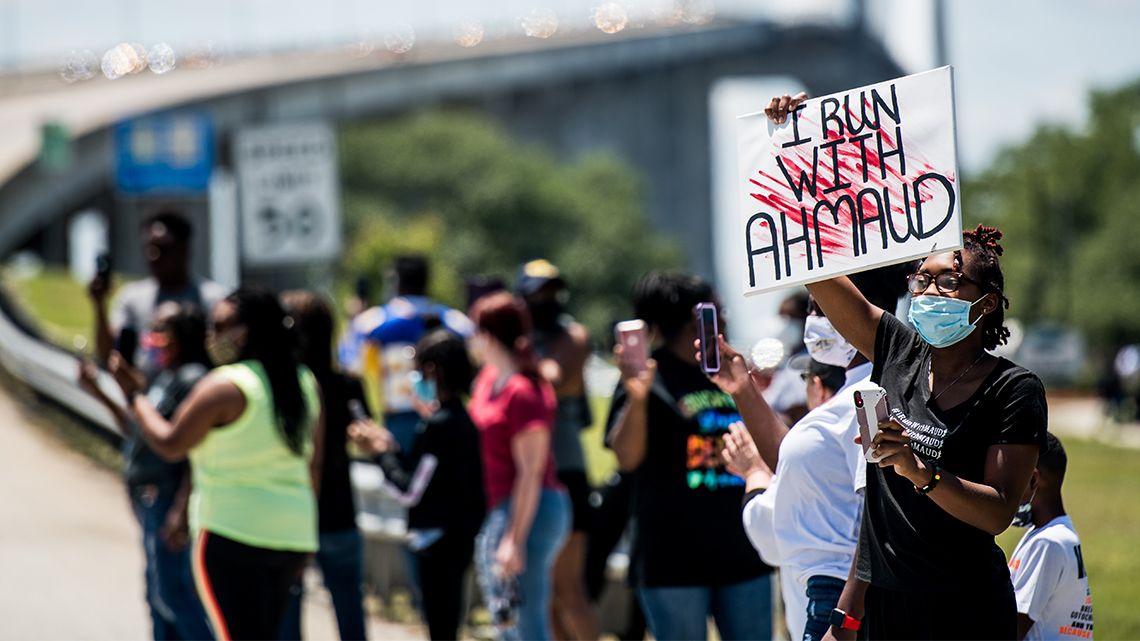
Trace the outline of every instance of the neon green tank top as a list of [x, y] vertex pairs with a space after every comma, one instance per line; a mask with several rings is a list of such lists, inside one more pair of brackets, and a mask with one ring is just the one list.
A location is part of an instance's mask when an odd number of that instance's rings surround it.
[[278, 429], [268, 380], [260, 363], [251, 360], [216, 368], [213, 373], [236, 385], [246, 398], [246, 409], [234, 423], [212, 429], [203, 441], [189, 452], [194, 485], [189, 512], [191, 531], [196, 535], [203, 529], [251, 546], [280, 550], [311, 552], [318, 550], [317, 509], [309, 471], [309, 462], [313, 454], [311, 434], [319, 413], [318, 387], [312, 373], [305, 367], [298, 369], [307, 410], [306, 431], [302, 455], [293, 454]]

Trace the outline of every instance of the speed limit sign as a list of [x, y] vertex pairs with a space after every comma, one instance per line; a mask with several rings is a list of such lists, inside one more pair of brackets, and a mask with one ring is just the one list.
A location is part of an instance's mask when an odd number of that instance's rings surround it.
[[240, 194], [243, 262], [252, 266], [283, 265], [327, 260], [337, 256], [341, 249], [341, 218], [334, 129], [323, 123], [305, 123], [248, 128], [237, 133], [235, 140], [235, 162]]

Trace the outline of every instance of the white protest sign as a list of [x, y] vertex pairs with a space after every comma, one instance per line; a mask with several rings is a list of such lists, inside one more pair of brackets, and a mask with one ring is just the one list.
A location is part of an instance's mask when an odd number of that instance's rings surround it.
[[240, 192], [242, 251], [244, 263], [251, 265], [284, 265], [332, 259], [341, 251], [341, 218], [335, 134], [329, 125], [322, 123], [275, 125], [246, 129], [237, 133], [234, 147], [236, 170]]
[[807, 101], [783, 125], [775, 125], [763, 113], [741, 116], [737, 185], [745, 250], [744, 291], [746, 295], [807, 283], [960, 248], [962, 236], [954, 122], [952, 77], [950, 66]]

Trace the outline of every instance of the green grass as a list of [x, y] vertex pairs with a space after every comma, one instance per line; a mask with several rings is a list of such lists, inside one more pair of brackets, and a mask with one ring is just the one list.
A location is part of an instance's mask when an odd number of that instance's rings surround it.
[[[1140, 533], [1140, 511], [1136, 508], [1140, 493], [1140, 451], [1116, 447], [1099, 442], [1066, 438], [1064, 443], [1068, 456], [1068, 469], [1063, 491], [1066, 508], [1080, 536], [1093, 597], [1095, 634], [1097, 639], [1140, 639], [1140, 611], [1135, 606], [1140, 600], [1140, 555], [1136, 541]], [[1008, 557], [1024, 531], [1018, 528], [1012, 528], [998, 538]]]
[[[1140, 549], [1135, 540], [1140, 536], [1140, 509], [1136, 506], [1140, 495], [1140, 450], [1116, 447], [1101, 442], [1070, 437], [1063, 440], [1070, 460], [1064, 490], [1065, 505], [1080, 535], [1094, 601], [1094, 623], [1098, 639], [1140, 639], [1140, 610], [1134, 606], [1140, 602]], [[602, 436], [610, 399], [595, 396], [591, 401], [596, 423], [582, 434], [590, 480], [597, 486], [617, 467], [614, 455], [603, 446]], [[1021, 528], [1010, 528], [997, 539], [1008, 557], [1024, 532]]]
[[587, 475], [592, 485], [597, 486], [602, 485], [611, 474], [617, 470], [617, 462], [613, 452], [604, 446], [604, 429], [610, 406], [610, 397], [590, 396], [590, 403], [594, 421], [592, 426], [582, 431], [581, 436], [587, 467]]
[[9, 294], [53, 343], [72, 351], [84, 351], [91, 353], [91, 339], [94, 325], [92, 304], [87, 294], [85, 284], [72, 279], [66, 269], [50, 267], [33, 277], [27, 278], [17, 277], [7, 272], [0, 275], [0, 280]]
[[[1096, 636], [1101, 639], [1140, 639], [1140, 589], [1140, 550], [1135, 541], [1140, 535], [1140, 510], [1136, 507], [1140, 492], [1140, 451], [1110, 446], [1100, 442], [1067, 438], [1065, 444], [1069, 457], [1069, 468], [1065, 486], [1065, 504], [1080, 534], [1094, 599]], [[3, 273], [3, 283], [13, 297], [43, 329], [51, 340], [69, 349], [75, 349], [78, 337], [89, 346], [92, 327], [92, 309], [83, 284], [72, 280], [64, 270], [49, 269], [35, 277], [22, 280]], [[591, 397], [595, 423], [581, 434], [591, 483], [600, 484], [616, 469], [616, 459], [603, 443], [604, 424], [609, 408], [609, 398]], [[997, 539], [1008, 556], [1024, 531], [1012, 528]]]

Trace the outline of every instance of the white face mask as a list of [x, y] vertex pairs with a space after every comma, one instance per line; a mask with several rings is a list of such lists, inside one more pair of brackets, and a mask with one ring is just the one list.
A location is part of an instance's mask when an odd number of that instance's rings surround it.
[[846, 368], [858, 351], [843, 338], [826, 317], [813, 315], [809, 315], [805, 321], [804, 330], [804, 343], [812, 359], [824, 364]]

